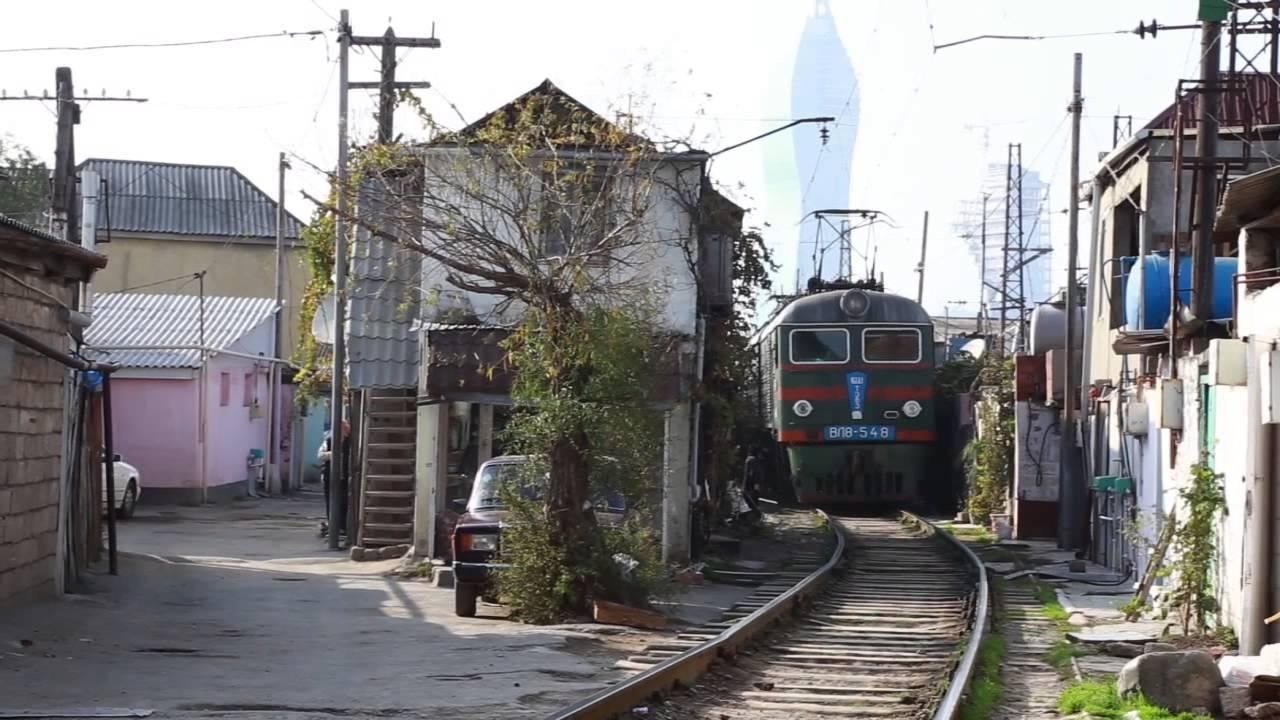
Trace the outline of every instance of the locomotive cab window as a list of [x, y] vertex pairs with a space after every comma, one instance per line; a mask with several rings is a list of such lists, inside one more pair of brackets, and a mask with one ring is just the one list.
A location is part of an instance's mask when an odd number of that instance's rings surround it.
[[789, 334], [791, 363], [802, 364], [840, 364], [848, 362], [850, 351], [850, 339], [848, 331], [842, 328], [828, 328], [824, 329], [792, 329]]
[[870, 363], [917, 363], [922, 359], [921, 336], [920, 330], [915, 328], [867, 328], [862, 331], [863, 361]]

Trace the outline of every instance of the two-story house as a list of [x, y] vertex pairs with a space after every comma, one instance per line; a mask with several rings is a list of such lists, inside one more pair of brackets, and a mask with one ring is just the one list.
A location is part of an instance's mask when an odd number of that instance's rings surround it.
[[[102, 182], [98, 203], [97, 248], [111, 260], [108, 267], [94, 277], [94, 292], [132, 292], [196, 295], [202, 289], [207, 295], [237, 297], [274, 297], [277, 201], [232, 167], [111, 159], [87, 159], [78, 169], [97, 173]], [[281, 340], [286, 356], [296, 347], [301, 300], [309, 274], [299, 240], [302, 222], [286, 212], [284, 239], [283, 275], [285, 320]], [[192, 277], [204, 272], [203, 285]]]
[[[706, 152], [665, 151], [609, 121], [547, 81], [468, 126], [415, 149], [420, 175], [397, 180], [399, 190], [389, 190], [382, 179], [363, 187], [358, 202], [363, 226], [393, 216], [398, 242], [358, 230], [352, 257], [348, 372], [358, 444], [359, 544], [373, 546], [412, 541], [418, 553], [440, 553], [437, 523], [449, 499], [465, 496], [468, 472], [492, 454], [495, 411], [510, 405], [510, 378], [502, 366], [501, 342], [524, 313], [521, 305], [491, 288], [496, 279], [458, 271], [463, 261], [487, 274], [576, 272], [603, 301], [628, 302], [640, 297], [653, 305], [657, 328], [671, 342], [649, 393], [651, 403], [666, 412], [663, 493], [663, 544], [672, 560], [689, 556], [690, 498], [696, 494], [698, 408], [690, 399], [705, 362], [702, 351], [708, 319], [731, 306], [732, 235], [741, 229], [742, 211], [710, 187]], [[494, 126], [518, 121], [538, 112], [540, 124], [562, 124], [572, 141], [531, 150], [516, 170], [495, 160], [510, 151], [491, 141]], [[474, 243], [451, 242], [450, 232], [460, 224], [494, 234], [496, 244], [481, 253]], [[550, 191], [567, 172], [575, 175], [578, 197]], [[604, 137], [623, 138], [634, 154], [595, 141]], [[595, 221], [600, 232], [581, 230]]]

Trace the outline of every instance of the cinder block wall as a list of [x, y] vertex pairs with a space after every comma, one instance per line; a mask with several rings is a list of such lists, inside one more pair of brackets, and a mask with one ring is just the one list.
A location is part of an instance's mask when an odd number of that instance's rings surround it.
[[[12, 373], [6, 382], [0, 378], [0, 605], [8, 600], [51, 593], [54, 589], [64, 395], [64, 366], [15, 344]], [[66, 347], [65, 330], [51, 296], [70, 305], [72, 289], [58, 281], [10, 270], [27, 284], [49, 295], [34, 291], [0, 273], [0, 317], [48, 345], [60, 349]]]

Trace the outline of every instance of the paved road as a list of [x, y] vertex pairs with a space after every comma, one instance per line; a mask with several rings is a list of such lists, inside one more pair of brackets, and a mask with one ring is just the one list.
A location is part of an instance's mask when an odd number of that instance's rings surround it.
[[141, 510], [138, 518], [121, 524], [121, 547], [132, 554], [122, 558], [119, 577], [95, 576], [93, 593], [6, 611], [0, 618], [0, 710], [82, 709], [141, 708], [156, 710], [154, 717], [318, 718], [323, 717], [447, 717], [451, 720], [533, 717], [617, 676], [608, 668], [618, 655], [594, 640], [559, 629], [534, 628], [492, 618], [460, 619], [453, 615], [451, 593], [422, 582], [399, 581], [379, 575], [392, 563], [353, 563], [325, 550], [315, 531], [323, 503], [314, 495], [296, 499], [256, 501], [209, 508]]

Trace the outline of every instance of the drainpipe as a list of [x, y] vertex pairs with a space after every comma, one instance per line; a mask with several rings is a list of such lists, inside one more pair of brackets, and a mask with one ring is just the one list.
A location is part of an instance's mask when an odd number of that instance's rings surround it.
[[1248, 347], [1248, 399], [1246, 441], [1248, 448], [1245, 473], [1249, 483], [1246, 497], [1245, 564], [1240, 641], [1240, 652], [1245, 655], [1256, 655], [1267, 642], [1268, 630], [1263, 619], [1274, 611], [1269, 605], [1270, 572], [1271, 494], [1269, 485], [1271, 478], [1272, 427], [1262, 424], [1261, 372], [1260, 352], [1270, 352], [1271, 346], [1251, 338]]
[[[701, 420], [703, 403], [699, 401], [694, 404], [693, 410], [691, 451], [692, 455], [692, 472], [694, 483], [694, 493], [690, 496], [694, 503], [701, 499], [703, 486], [700, 460]], [[705, 318], [699, 317], [696, 322], [696, 330], [697, 344], [696, 353], [697, 382], [700, 386], [704, 379], [705, 350], [706, 336], [706, 323]]]

